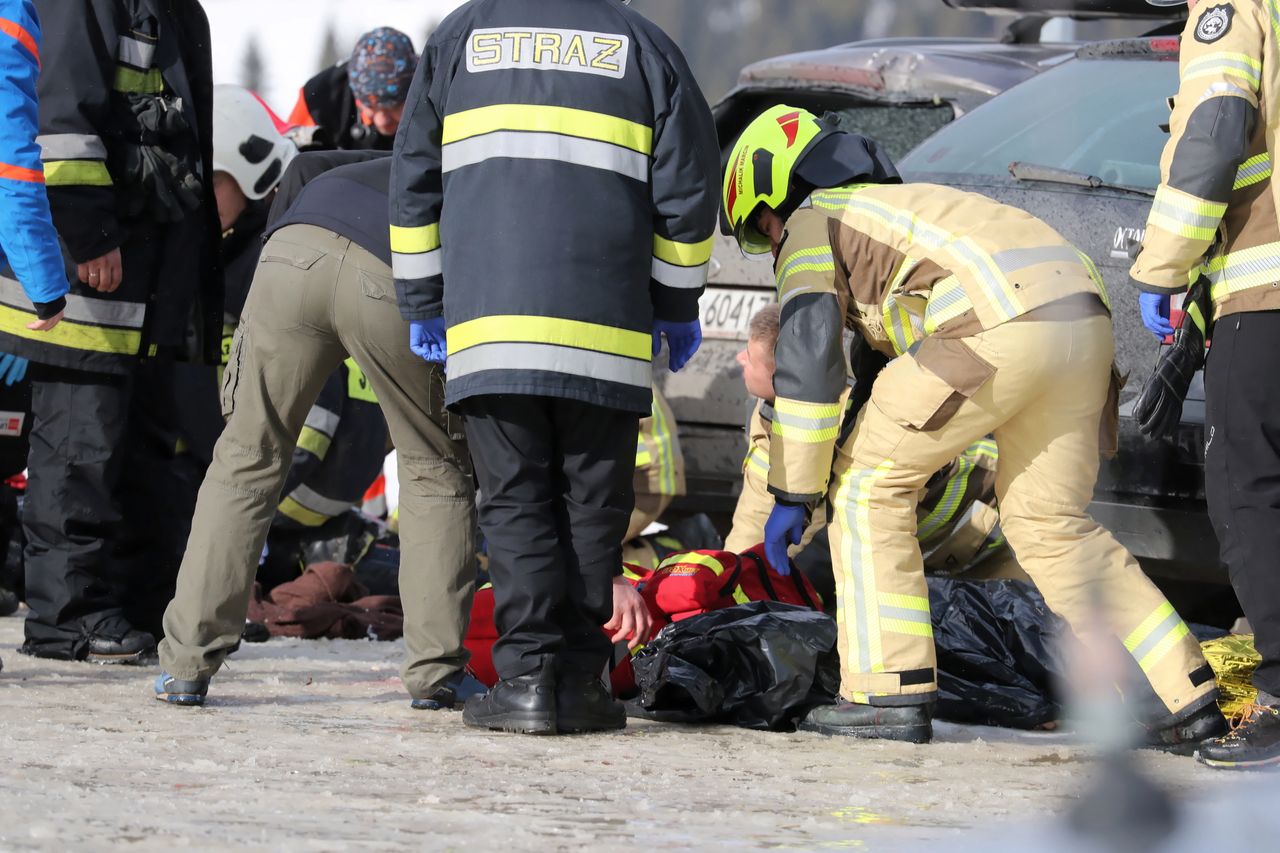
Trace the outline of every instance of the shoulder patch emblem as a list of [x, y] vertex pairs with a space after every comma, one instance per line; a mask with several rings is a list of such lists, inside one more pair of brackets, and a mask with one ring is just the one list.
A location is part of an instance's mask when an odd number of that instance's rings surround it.
[[1230, 5], [1219, 5], [1207, 9], [1200, 17], [1194, 32], [1194, 36], [1197, 41], [1207, 44], [1215, 42], [1227, 34], [1231, 27], [1235, 9]]

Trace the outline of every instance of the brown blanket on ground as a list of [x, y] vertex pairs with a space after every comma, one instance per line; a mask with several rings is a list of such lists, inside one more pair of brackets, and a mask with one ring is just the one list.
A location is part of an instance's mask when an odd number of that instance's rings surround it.
[[278, 586], [265, 595], [256, 583], [249, 607], [248, 620], [265, 624], [272, 636], [308, 638], [395, 640], [403, 634], [403, 614], [399, 596], [370, 596], [364, 586], [358, 582], [351, 566], [331, 562], [311, 564], [298, 579]]

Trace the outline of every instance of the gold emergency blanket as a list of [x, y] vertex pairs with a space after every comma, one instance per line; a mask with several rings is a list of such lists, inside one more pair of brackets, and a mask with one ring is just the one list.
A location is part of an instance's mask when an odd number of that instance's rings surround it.
[[1253, 635], [1231, 635], [1201, 643], [1204, 655], [1213, 669], [1220, 692], [1219, 705], [1224, 715], [1230, 717], [1235, 714], [1246, 704], [1256, 699], [1257, 693], [1251, 682], [1251, 677], [1261, 658], [1255, 649]]

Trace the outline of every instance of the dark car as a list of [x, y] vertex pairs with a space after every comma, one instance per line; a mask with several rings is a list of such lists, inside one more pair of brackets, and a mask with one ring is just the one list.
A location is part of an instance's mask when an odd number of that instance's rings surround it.
[[[861, 42], [766, 60], [743, 69], [737, 86], [713, 108], [722, 148], [729, 146], [743, 127], [763, 109], [783, 102], [819, 113], [833, 112], [842, 126], [880, 139], [893, 157], [902, 156], [925, 138], [1003, 91], [1073, 56], [1074, 45], [998, 43], [990, 40], [898, 39]], [[745, 444], [743, 428], [751, 408], [734, 355], [745, 346], [747, 324], [754, 312], [775, 300], [772, 268], [767, 260], [746, 258], [731, 239], [718, 236], [702, 306], [704, 343], [696, 358], [680, 374], [660, 374], [659, 383], [678, 419], [687, 472], [688, 494], [676, 507], [721, 514], [731, 511], [740, 483]]]
[[[1142, 326], [1137, 312], [1137, 293], [1126, 274], [1143, 235], [1152, 196], [1160, 181], [1159, 158], [1168, 139], [1169, 97], [1178, 90], [1178, 38], [1163, 37], [1089, 44], [1068, 61], [1008, 91], [925, 141], [898, 164], [908, 178], [966, 188], [1024, 209], [1045, 220], [1095, 260], [1105, 280], [1113, 307], [1118, 364], [1131, 377], [1122, 398], [1128, 405], [1151, 372], [1161, 346]], [[1121, 418], [1121, 453], [1103, 465], [1091, 512], [1129, 548], [1152, 574], [1192, 581], [1226, 582], [1205, 510], [1203, 479], [1203, 391], [1198, 381], [1183, 413], [1183, 422], [1175, 439], [1154, 442], [1141, 436], [1131, 418]]]

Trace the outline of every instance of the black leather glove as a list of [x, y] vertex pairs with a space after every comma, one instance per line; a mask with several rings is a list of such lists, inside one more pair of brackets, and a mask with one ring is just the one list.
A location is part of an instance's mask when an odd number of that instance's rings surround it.
[[1152, 439], [1173, 436], [1180, 421], [1183, 406], [1193, 375], [1204, 365], [1207, 321], [1211, 311], [1207, 280], [1202, 277], [1189, 290], [1184, 305], [1184, 315], [1180, 327], [1174, 332], [1174, 341], [1161, 356], [1151, 376], [1144, 385], [1134, 405], [1134, 416], [1141, 432]]

